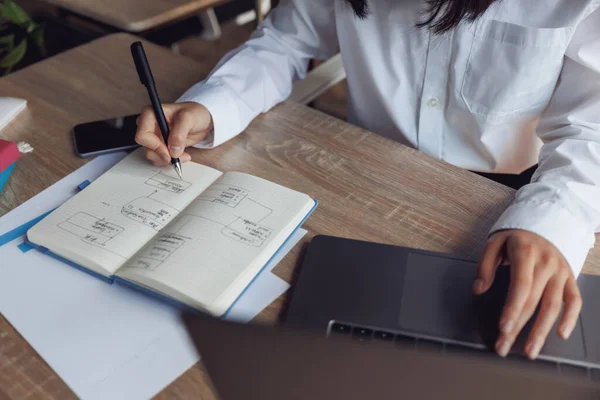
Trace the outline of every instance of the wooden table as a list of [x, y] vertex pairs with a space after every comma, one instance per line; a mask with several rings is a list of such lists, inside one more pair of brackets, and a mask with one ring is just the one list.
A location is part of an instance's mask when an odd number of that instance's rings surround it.
[[[512, 198], [513, 190], [429, 157], [412, 149], [302, 106], [291, 103], [283, 103], [255, 120], [243, 134], [212, 151], [191, 150], [194, 160], [222, 170], [237, 170], [254, 174], [306, 193], [319, 200], [320, 205], [304, 226], [310, 231], [305, 243], [315, 234], [327, 234], [454, 253], [473, 258], [479, 255], [487, 231]], [[24, 97], [29, 101], [28, 109], [0, 133], [2, 139], [27, 141], [35, 148], [34, 152], [21, 158], [0, 199], [0, 216], [82, 165], [84, 161], [73, 154], [69, 131], [77, 123], [137, 112], [147, 101], [145, 92], [141, 88], [129, 55], [129, 44], [138, 38], [125, 34], [116, 34], [101, 39], [0, 79], [0, 92], [4, 96]], [[6, 321], [0, 316], [0, 399], [73, 398], [73, 393]], [[209, 73], [202, 65], [153, 45], [145, 45], [163, 101], [172, 101], [187, 88]], [[159, 394], [159, 399], [213, 399], [214, 395], [201, 364], [197, 364]], [[273, 271], [290, 282], [303, 245], [299, 244]], [[285, 295], [268, 307], [258, 318], [274, 322], [280, 314]], [[597, 245], [588, 258], [585, 271], [600, 274], [600, 251]]]
[[218, 6], [228, 0], [42, 0], [61, 9], [81, 15], [95, 21], [100, 22], [126, 32], [143, 32], [161, 25], [188, 17], [210, 8]]

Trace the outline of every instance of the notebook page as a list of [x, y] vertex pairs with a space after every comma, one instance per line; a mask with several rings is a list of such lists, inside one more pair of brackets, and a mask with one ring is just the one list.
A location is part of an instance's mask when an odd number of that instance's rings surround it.
[[[225, 311], [228, 305], [232, 303], [260, 269], [276, 251], [314, 206], [314, 200], [306, 195], [256, 177], [240, 173], [230, 172], [225, 174], [205, 191], [178, 217], [116, 273], [119, 277], [136, 282], [196, 307], [200, 306], [216, 314]], [[222, 296], [220, 304], [217, 311], [214, 304]], [[236, 286], [236, 290], [228, 294], [229, 288]]]
[[123, 160], [28, 231], [28, 240], [76, 263], [107, 276], [111, 275], [205, 189], [221, 175], [219, 171], [191, 162], [183, 165], [184, 180], [179, 180], [172, 166], [155, 167], [144, 158], [142, 149], [138, 149]]

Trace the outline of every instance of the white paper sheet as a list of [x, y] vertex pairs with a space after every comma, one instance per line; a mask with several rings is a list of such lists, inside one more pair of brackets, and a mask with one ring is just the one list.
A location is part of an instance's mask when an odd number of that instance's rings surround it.
[[[0, 311], [76, 394], [83, 399], [142, 399], [151, 397], [175, 379], [199, 359], [188, 338], [177, 309], [159, 300], [119, 285], [110, 285], [36, 251], [22, 253], [17, 246], [22, 242], [22, 237], [0, 247]], [[0, 219], [0, 235], [59, 205], [75, 193], [74, 188], [85, 179], [93, 180], [120, 159], [121, 155], [99, 157]], [[289, 287], [287, 283], [272, 274], [271, 270], [307, 232], [300, 229], [250, 286], [226, 317], [246, 322], [251, 319]]]

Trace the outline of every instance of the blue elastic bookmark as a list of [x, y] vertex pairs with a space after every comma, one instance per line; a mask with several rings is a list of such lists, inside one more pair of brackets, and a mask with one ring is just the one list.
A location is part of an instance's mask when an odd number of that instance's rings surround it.
[[83, 181], [80, 185], [79, 183], [78, 188], [80, 191], [84, 189], [89, 185], [90, 185], [91, 182], [88, 180]]
[[24, 242], [17, 246], [22, 253], [25, 253], [33, 249], [33, 247], [29, 244], [30, 243]]

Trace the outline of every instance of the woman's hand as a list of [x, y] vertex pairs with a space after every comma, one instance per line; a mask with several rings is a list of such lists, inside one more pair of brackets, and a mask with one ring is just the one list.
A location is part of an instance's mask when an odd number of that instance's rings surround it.
[[186, 102], [174, 104], [164, 104], [163, 109], [170, 131], [168, 142], [168, 148], [165, 144], [153, 110], [148, 106], [143, 109], [137, 120], [138, 127], [135, 139], [137, 143], [146, 148], [146, 156], [155, 166], [170, 164], [170, 158], [179, 158], [181, 162], [191, 161], [190, 155], [184, 152], [185, 148], [196, 144], [207, 137], [212, 129], [212, 119], [208, 110], [198, 103]]
[[568, 339], [576, 325], [582, 305], [582, 300], [575, 276], [560, 251], [544, 238], [534, 233], [522, 230], [506, 230], [497, 232], [491, 236], [487, 243], [479, 266], [474, 288], [475, 294], [481, 294], [487, 291], [492, 284], [498, 266], [504, 259], [511, 267], [511, 281], [506, 301], [499, 324], [500, 335], [496, 343], [496, 352], [503, 357], [507, 355], [520, 331], [532, 316], [540, 303], [540, 310], [525, 346], [525, 352], [529, 358], [536, 359], [548, 335], [559, 315], [564, 301], [565, 306], [558, 328], [559, 335], [564, 339]]

